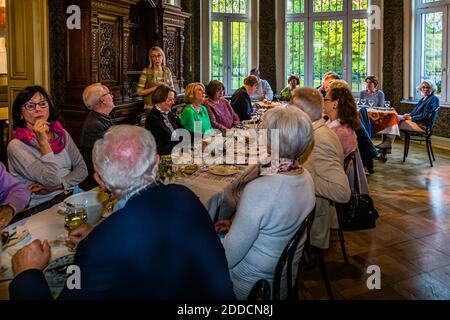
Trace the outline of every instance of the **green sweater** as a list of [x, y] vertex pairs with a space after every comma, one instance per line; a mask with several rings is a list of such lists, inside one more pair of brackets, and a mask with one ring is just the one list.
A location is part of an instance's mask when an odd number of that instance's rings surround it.
[[201, 133], [204, 134], [208, 130], [212, 129], [210, 120], [207, 109], [204, 105], [200, 105], [200, 111], [198, 112], [191, 104], [187, 104], [184, 108], [180, 118], [182, 126], [190, 132], [194, 132], [194, 122], [201, 122]]

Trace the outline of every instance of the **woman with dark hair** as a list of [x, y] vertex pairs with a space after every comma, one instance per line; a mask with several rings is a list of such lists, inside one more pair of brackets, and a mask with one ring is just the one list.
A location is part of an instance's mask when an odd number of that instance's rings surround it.
[[324, 101], [324, 114], [328, 116], [327, 124], [338, 136], [344, 150], [344, 158], [352, 152], [356, 150], [358, 144], [354, 130], [359, 128], [360, 124], [355, 101], [351, 92], [347, 87], [341, 86], [331, 87], [327, 92]]
[[224, 131], [233, 127], [240, 123], [240, 119], [234, 111], [229, 101], [224, 98], [224, 93], [225, 89], [223, 84], [217, 80], [212, 80], [206, 87], [206, 94], [208, 98], [206, 104], [212, 127], [219, 130]]
[[177, 116], [173, 113], [171, 109], [174, 103], [176, 95], [175, 91], [168, 86], [163, 84], [157, 87], [153, 94], [153, 100], [154, 106], [147, 116], [145, 124], [145, 128], [152, 133], [156, 141], [157, 147], [157, 151], [159, 155], [167, 155], [171, 154], [173, 147], [179, 142], [178, 139], [172, 140], [172, 138], [176, 133], [176, 129], [180, 128], [181, 126], [180, 122]]
[[27, 185], [32, 194], [30, 207], [40, 204], [67, 190], [73, 189], [87, 177], [87, 169], [85, 163], [77, 147], [70, 136], [59, 121], [59, 111], [53, 104], [45, 89], [39, 86], [34, 86], [26, 88], [18, 94], [13, 104], [13, 140], [9, 143], [7, 148], [9, 167], [11, 174]]
[[385, 102], [385, 96], [384, 92], [378, 89], [378, 83], [379, 85], [378, 79], [374, 76], [367, 76], [365, 79], [366, 86], [366, 90], [362, 90], [360, 93], [360, 99], [365, 99], [368, 103], [371, 99], [373, 102], [373, 106], [378, 107], [383, 107]]
[[298, 87], [299, 83], [299, 79], [297, 76], [293, 75], [291, 75], [288, 79], [288, 86], [283, 89], [280, 93], [280, 99], [284, 101], [290, 101], [292, 96], [292, 91]]

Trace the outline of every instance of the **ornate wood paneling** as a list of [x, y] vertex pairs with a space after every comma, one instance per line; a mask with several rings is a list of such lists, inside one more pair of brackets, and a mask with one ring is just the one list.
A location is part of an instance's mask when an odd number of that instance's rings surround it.
[[[66, 57], [64, 62], [66, 71], [64, 85], [64, 97], [61, 107], [63, 116], [66, 122], [66, 127], [73, 137], [76, 143], [78, 143], [82, 125], [87, 114], [87, 110], [82, 101], [82, 92], [87, 85], [96, 82], [100, 82], [109, 87], [114, 96], [117, 109], [112, 113], [113, 121], [120, 123], [133, 123], [138, 121], [136, 114], [141, 110], [144, 104], [139, 100], [129, 101], [127, 92], [128, 86], [126, 75], [128, 64], [128, 56], [129, 22], [130, 6], [136, 4], [137, 0], [98, 0], [94, 1], [82, 0], [64, 0], [64, 8], [70, 5], [78, 5], [81, 9], [81, 30], [64, 29], [64, 34]], [[57, 11], [61, 15], [65, 16], [65, 11]]]

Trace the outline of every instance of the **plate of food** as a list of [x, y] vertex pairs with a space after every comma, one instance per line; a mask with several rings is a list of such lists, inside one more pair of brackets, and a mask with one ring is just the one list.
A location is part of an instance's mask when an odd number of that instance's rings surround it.
[[239, 168], [235, 166], [225, 165], [217, 165], [219, 166], [214, 166], [209, 169], [210, 173], [221, 176], [228, 176], [233, 175], [239, 172]]
[[186, 175], [191, 175], [195, 173], [198, 169], [198, 166], [195, 164], [191, 164], [189, 165], [185, 165], [181, 170], [182, 173]]

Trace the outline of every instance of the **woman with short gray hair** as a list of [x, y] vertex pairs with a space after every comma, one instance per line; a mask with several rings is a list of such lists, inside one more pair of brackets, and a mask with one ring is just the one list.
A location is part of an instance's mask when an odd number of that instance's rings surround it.
[[[265, 279], [272, 285], [275, 269], [282, 252], [289, 241], [297, 231], [301, 224], [315, 206], [315, 197], [314, 184], [309, 172], [300, 165], [297, 159], [306, 151], [313, 141], [313, 129], [308, 116], [302, 111], [292, 108], [276, 108], [266, 112], [263, 118], [262, 127], [267, 129], [268, 145], [273, 159], [274, 154], [279, 154], [279, 163], [276, 167], [273, 174], [263, 176], [251, 182], [245, 187], [232, 224], [227, 220], [222, 220], [216, 223], [216, 232], [228, 232], [225, 236], [223, 242], [235, 293], [238, 299], [246, 299], [253, 285], [260, 279]], [[281, 283], [281, 298], [285, 298], [287, 294], [285, 275], [283, 275]], [[302, 250], [297, 249], [294, 264], [299, 262]], [[293, 274], [294, 279], [297, 271], [294, 267]], [[303, 238], [298, 247], [303, 247]]]

